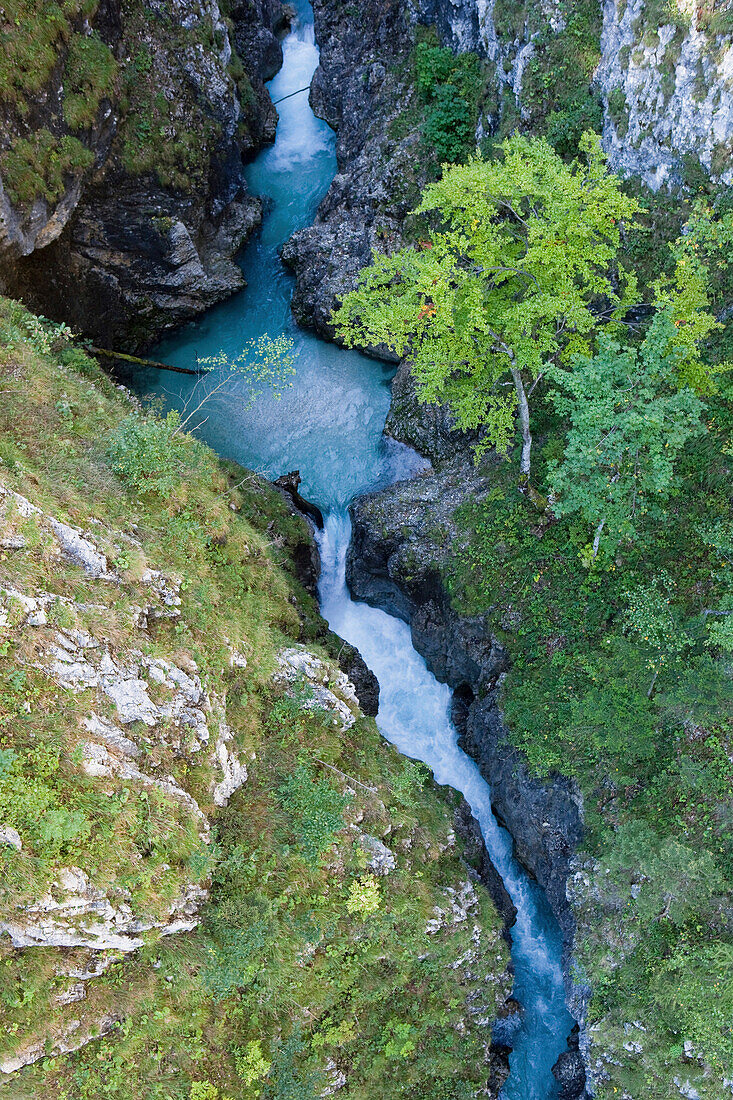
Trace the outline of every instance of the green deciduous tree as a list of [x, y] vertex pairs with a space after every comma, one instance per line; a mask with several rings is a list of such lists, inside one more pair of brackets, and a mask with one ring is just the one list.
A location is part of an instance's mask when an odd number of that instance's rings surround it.
[[594, 528], [592, 558], [596, 558], [603, 532], [615, 547], [621, 540], [634, 538], [644, 517], [660, 517], [663, 505], [676, 487], [675, 462], [687, 440], [706, 431], [702, 422], [703, 403], [690, 386], [679, 387], [681, 369], [689, 357], [677, 341], [678, 330], [667, 307], [656, 315], [640, 348], [623, 348], [609, 336], [601, 337], [598, 354], [575, 357], [571, 369], [553, 371], [560, 392], [553, 394], [554, 403], [570, 420], [563, 462], [549, 465], [555, 515], [578, 513]]
[[507, 450], [518, 414], [522, 433], [521, 478], [528, 483], [531, 465], [530, 400], [534, 385], [550, 363], [575, 352], [588, 351], [599, 320], [598, 303], [602, 301], [606, 318], [621, 316], [635, 296], [635, 280], [627, 275], [616, 285], [610, 275], [619, 245], [619, 223], [635, 216], [639, 205], [620, 191], [618, 179], [607, 172], [598, 136], [588, 132], [580, 143], [587, 160], [566, 165], [545, 141], [516, 134], [501, 146], [501, 156], [489, 162], [476, 157], [467, 164], [445, 169], [442, 180], [428, 187], [416, 212], [427, 220], [426, 240], [387, 256], [378, 254], [334, 315], [335, 326], [347, 345], [385, 345], [402, 356], [409, 354], [423, 401], [449, 402], [460, 428], [485, 428], [485, 445]]

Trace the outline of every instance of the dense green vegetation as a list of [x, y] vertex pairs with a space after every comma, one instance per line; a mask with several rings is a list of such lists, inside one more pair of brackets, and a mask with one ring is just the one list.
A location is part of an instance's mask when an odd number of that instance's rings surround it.
[[521, 122], [513, 97], [507, 96], [503, 104], [499, 132], [500, 140], [521, 123], [522, 127], [537, 132], [546, 131], [551, 144], [563, 155], [574, 155], [583, 132], [592, 129], [601, 131], [602, 111], [598, 94], [592, 87], [593, 76], [600, 59], [601, 10], [599, 0], [577, 0], [557, 5], [554, 20], [550, 20], [541, 5], [527, 4], [525, 0], [498, 0], [494, 13], [496, 29], [501, 40], [508, 45], [516, 40], [532, 38], [533, 48], [523, 79], [521, 96], [525, 117]]
[[[532, 436], [529, 400], [534, 381], [546, 372], [546, 364], [587, 349], [597, 326], [597, 302], [603, 298], [608, 319], [622, 317], [635, 296], [635, 281], [629, 273], [612, 283], [608, 273], [620, 243], [619, 223], [632, 218], [638, 205], [622, 193], [617, 178], [608, 175], [598, 138], [589, 132], [582, 140], [588, 163], [565, 164], [544, 140], [531, 141], [518, 133], [504, 143], [495, 159], [472, 158], [467, 165], [446, 169], [441, 180], [427, 188], [415, 214], [423, 219], [424, 239], [391, 254], [377, 257], [333, 316], [338, 330], [348, 346], [384, 344], [401, 356], [409, 352], [424, 401], [448, 401], [460, 427], [486, 430], [481, 449], [492, 445], [505, 452], [518, 414], [523, 436], [521, 475], [530, 480]], [[514, 390], [503, 392], [502, 379]]]
[[[48, 1035], [47, 1055], [35, 1064], [0, 1080], [0, 1095], [55, 1100], [206, 1100], [317, 1097], [336, 1072], [347, 1075], [343, 1096], [472, 1097], [485, 1078], [487, 1035], [471, 1009], [483, 1004], [490, 1020], [508, 993], [507, 952], [496, 913], [483, 893], [467, 921], [427, 935], [426, 924], [468, 876], [451, 835], [451, 812], [424, 773], [379, 739], [374, 722], [360, 717], [346, 731], [314, 702], [307, 682], [286, 689], [273, 680], [278, 650], [300, 641], [325, 658], [336, 645], [296, 577], [290, 551], [307, 536], [304, 521], [290, 514], [279, 495], [254, 475], [225, 463], [182, 431], [180, 421], [143, 415], [69, 339], [68, 330], [36, 318], [18, 304], [0, 300], [0, 361], [4, 398], [0, 416], [1, 588], [49, 598], [46, 624], [27, 626], [22, 603], [4, 591], [0, 650], [0, 822], [19, 832], [23, 850], [0, 843], [0, 920], [12, 919], [19, 903], [39, 897], [64, 867], [80, 867], [102, 891], [125, 890], [133, 911], [158, 917], [185, 881], [211, 886], [199, 929], [163, 939], [151, 932], [145, 946], [127, 956], [111, 954], [109, 967], [70, 1008], [56, 999], [69, 985], [68, 970], [90, 964], [83, 948], [13, 950], [4, 936], [0, 945], [0, 1003], [6, 1026], [2, 1056]], [[123, 729], [142, 751], [136, 762], [143, 771], [172, 779], [197, 800], [214, 827], [208, 843], [184, 802], [138, 780], [90, 776], [81, 766], [89, 712], [118, 721], [114, 704], [94, 688], [67, 691], [48, 673], [43, 655], [59, 636], [102, 637], [114, 660], [162, 659], [199, 674], [212, 701], [211, 742], [223, 714], [250, 776], [226, 808], [213, 806], [211, 753], [192, 750], [172, 720], [154, 729], [137, 719]], [[95, 579], [61, 555], [42, 516], [15, 506], [7, 491], [21, 493], [46, 513], [81, 527], [104, 553], [117, 579]], [[180, 587], [180, 615], [139, 618], [152, 595], [144, 580], [147, 569], [160, 569]], [[74, 1018], [91, 1028], [110, 1015], [112, 1032], [75, 1054], [52, 1056], [52, 1039]], [[394, 854], [395, 870], [380, 878], [371, 871], [367, 836], [385, 839]], [[232, 646], [247, 657], [232, 663]]]
[[433, 27], [421, 35], [416, 47], [414, 59], [418, 92], [424, 105], [423, 139], [426, 149], [436, 157], [439, 163], [456, 163], [466, 158], [475, 149], [475, 137], [484, 82], [486, 75], [478, 55], [469, 52], [457, 55], [438, 44]]
[[397, 70], [403, 82], [407, 103], [393, 119], [388, 130], [390, 138], [400, 140], [411, 133], [420, 133], [420, 156], [419, 173], [422, 179], [439, 177], [441, 163], [458, 163], [466, 159], [476, 148], [476, 131], [481, 113], [486, 108], [494, 80], [494, 66], [469, 51], [458, 54], [440, 44], [434, 26], [419, 26], [416, 30], [414, 49], [398, 63]]
[[[705, 1100], [720, 1100], [733, 1058], [730, 900], [733, 890], [730, 802], [733, 785], [733, 526], [731, 511], [733, 389], [727, 369], [732, 325], [715, 322], [714, 315], [730, 315], [733, 217], [726, 195], [685, 205], [662, 199], [640, 213], [633, 202], [625, 208], [621, 239], [589, 211], [575, 211], [574, 233], [561, 231], [562, 249], [580, 239], [593, 255], [603, 237], [605, 274], [615, 280], [614, 264], [626, 267], [636, 302], [652, 303], [643, 313], [612, 313], [613, 297], [598, 289], [582, 349], [571, 339], [564, 351], [543, 341], [542, 272], [530, 267], [534, 247], [562, 225], [562, 209], [535, 202], [536, 169], [549, 155], [543, 142], [514, 139], [498, 152], [503, 161], [449, 169], [420, 206], [425, 243], [375, 261], [337, 316], [348, 335], [377, 330], [404, 350], [409, 343], [423, 400], [451, 399], [460, 423], [469, 424], [465, 411], [506, 399], [501, 373], [486, 370], [503, 314], [494, 297], [499, 258], [478, 259], [486, 241], [508, 230], [515, 245], [504, 251], [505, 263], [535, 288], [533, 294], [516, 293], [506, 309], [534, 300], [539, 308], [524, 315], [519, 338], [538, 339], [532, 417], [536, 445], [530, 493], [517, 492], [521, 432], [509, 460], [490, 459], [492, 488], [479, 499], [465, 502], [456, 514], [464, 537], [449, 551], [444, 576], [457, 609], [467, 614], [488, 613], [513, 662], [501, 699], [512, 737], [539, 776], [570, 775], [584, 793], [587, 830], [577, 880], [570, 880], [579, 919], [578, 977], [591, 983], [592, 1060], [601, 1059], [600, 1097], [628, 1094], [658, 1100], [674, 1095], [673, 1078], [688, 1080]], [[491, 217], [473, 216], [472, 180], [487, 187]], [[502, 162], [527, 195], [528, 206], [502, 186]], [[462, 343], [467, 323], [476, 348]]]

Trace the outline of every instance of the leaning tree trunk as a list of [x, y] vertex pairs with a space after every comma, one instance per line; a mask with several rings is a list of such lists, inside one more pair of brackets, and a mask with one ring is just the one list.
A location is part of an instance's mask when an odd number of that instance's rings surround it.
[[510, 369], [516, 392], [518, 404], [518, 410], [522, 435], [522, 448], [520, 464], [520, 487], [524, 488], [528, 486], [531, 469], [531, 456], [532, 438], [530, 429], [529, 406], [525, 389], [519, 368], [512, 364]]

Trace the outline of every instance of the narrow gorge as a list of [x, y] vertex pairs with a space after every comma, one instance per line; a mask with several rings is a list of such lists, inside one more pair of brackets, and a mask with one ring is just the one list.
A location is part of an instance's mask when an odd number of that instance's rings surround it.
[[4, 1044], [0, 1052], [0, 1094], [14, 1099], [313, 1100], [317, 1097], [533, 1100], [720, 1100], [733, 1095], [733, 940], [730, 440], [733, 283], [733, 32], [730, 5], [605, 1], [317, 0], [284, 6], [275, 0], [12, 0], [0, 14], [7, 63], [0, 67], [0, 356], [6, 404], [0, 418], [0, 959]]

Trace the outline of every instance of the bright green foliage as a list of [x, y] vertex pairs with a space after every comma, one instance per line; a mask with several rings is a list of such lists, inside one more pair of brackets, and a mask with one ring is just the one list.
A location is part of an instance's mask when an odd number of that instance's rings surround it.
[[[505, 451], [514, 435], [514, 415], [519, 407], [524, 439], [523, 474], [529, 474], [530, 427], [527, 407], [527, 385], [560, 356], [588, 349], [598, 321], [590, 306], [599, 295], [607, 296], [612, 314], [622, 314], [634, 292], [633, 278], [626, 278], [618, 294], [608, 276], [619, 245], [619, 221], [634, 217], [638, 204], [621, 193], [618, 179], [607, 172], [597, 135], [587, 134], [582, 143], [589, 162], [566, 166], [546, 142], [516, 135], [502, 145], [502, 157], [489, 163], [479, 158], [446, 171], [441, 181], [429, 186], [416, 213], [427, 216], [426, 239], [417, 247], [403, 248], [389, 256], [377, 255], [361, 276], [359, 288], [347, 296], [333, 318], [347, 345], [385, 345], [400, 355], [410, 354], [422, 401], [448, 401], [461, 428], [485, 428], [485, 444]], [[508, 373], [514, 384], [514, 394], [502, 385]]]
[[[251, 1087], [266, 1077], [270, 1070], [272, 1063], [264, 1057], [261, 1047], [261, 1040], [250, 1040], [246, 1045], [235, 1053], [235, 1061], [237, 1073], [247, 1086]], [[260, 1095], [260, 1090], [256, 1090], [254, 1095]]]
[[367, 875], [351, 883], [346, 903], [347, 912], [367, 917], [378, 910], [380, 905], [380, 892], [378, 879], [371, 875]]
[[172, 491], [179, 483], [186, 459], [190, 463], [191, 449], [182, 440], [176, 445], [174, 434], [181, 424], [180, 413], [171, 410], [164, 419], [144, 417], [137, 413], [131, 413], [113, 433], [106, 449], [107, 460], [116, 474], [139, 493], [152, 492], [164, 497]]
[[[699, 304], [694, 307], [707, 310], [716, 316], [724, 315], [733, 296], [733, 200], [728, 190], [723, 190], [713, 203], [703, 200], [698, 201], [686, 223], [684, 234], [670, 247], [676, 262], [675, 279], [678, 285], [687, 286], [686, 292], [689, 296], [696, 295]], [[707, 335], [707, 341], [712, 352], [711, 361], [718, 364], [733, 360], [733, 335], [731, 324], [713, 327]], [[702, 265], [707, 275], [705, 285], [700, 286], [700, 269]]]
[[702, 403], [690, 387], [677, 388], [681, 364], [688, 351], [677, 344], [678, 332], [666, 309], [656, 316], [640, 349], [623, 348], [610, 338], [602, 337], [598, 355], [575, 357], [570, 370], [555, 369], [553, 377], [560, 390], [552, 396], [557, 409], [570, 419], [563, 463], [551, 463], [549, 473], [553, 494], [553, 508], [557, 515], [580, 514], [596, 533], [591, 557], [597, 554], [601, 532], [612, 549], [621, 541], [635, 538], [646, 515], [658, 519], [667, 500], [676, 487], [675, 462], [688, 440], [703, 433]]
[[657, 310], [674, 325], [675, 330], [667, 335], [667, 353], [675, 356], [679, 384], [689, 386], [699, 393], [707, 393], [713, 388], [712, 371], [703, 359], [702, 346], [713, 331], [722, 327], [709, 311], [709, 278], [707, 268], [696, 255], [688, 256], [680, 249], [673, 276], [669, 278], [662, 276], [655, 284], [654, 304]]
[[414, 1040], [415, 1030], [409, 1023], [396, 1020], [391, 1020], [385, 1029], [385, 1038], [384, 1053], [389, 1060], [394, 1061], [401, 1059], [409, 1059], [414, 1055], [416, 1047]]
[[204, 383], [202, 393], [193, 392], [190, 403], [196, 402], [192, 411], [186, 408], [187, 415], [182, 423], [183, 428], [191, 421], [201, 407], [222, 391], [236, 384], [237, 399], [239, 406], [245, 401], [248, 408], [265, 390], [271, 390], [276, 399], [280, 397], [282, 389], [292, 384], [287, 381], [294, 374], [293, 339], [282, 333], [272, 338], [266, 334], [247, 342], [240, 353], [233, 360], [223, 350], [217, 355], [197, 360], [197, 366], [210, 374], [212, 384]]
[[190, 1100], [227, 1100], [219, 1091], [218, 1087], [208, 1082], [193, 1082], [191, 1086], [190, 1095]]

